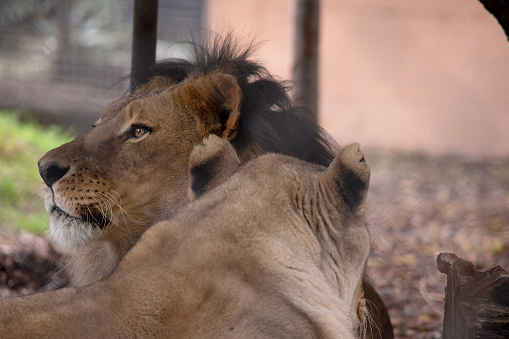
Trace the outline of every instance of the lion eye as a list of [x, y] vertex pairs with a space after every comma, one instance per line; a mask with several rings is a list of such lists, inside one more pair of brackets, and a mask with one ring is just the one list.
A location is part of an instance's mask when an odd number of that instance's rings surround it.
[[131, 135], [135, 138], [139, 138], [148, 133], [151, 131], [149, 127], [141, 125], [133, 124], [131, 127]]

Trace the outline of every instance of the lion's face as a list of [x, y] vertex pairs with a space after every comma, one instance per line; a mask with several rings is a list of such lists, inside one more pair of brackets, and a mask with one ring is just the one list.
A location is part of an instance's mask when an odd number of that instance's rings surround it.
[[[47, 186], [46, 207], [50, 215], [51, 236], [58, 249], [70, 255], [74, 255], [102, 247], [101, 254], [111, 254], [95, 264], [99, 271], [102, 261], [105, 267], [113, 265], [138, 238], [141, 232], [156, 221], [166, 216], [173, 210], [187, 201], [188, 171], [189, 156], [193, 146], [200, 143], [203, 137], [211, 133], [221, 134], [227, 139], [233, 132], [224, 128], [215, 120], [209, 104], [211, 95], [216, 95], [214, 106], [231, 114], [236, 112], [236, 102], [227, 102], [221, 105], [221, 94], [226, 90], [240, 95], [234, 77], [216, 74], [202, 79], [135, 96], [126, 97], [108, 106], [101, 117], [89, 133], [47, 153], [39, 162], [40, 172]], [[71, 270], [72, 279], [76, 285], [90, 283], [89, 279]], [[215, 93], [208, 88], [210, 81], [220, 85]]]
[[[115, 110], [121, 103], [114, 103], [108, 107], [94, 129], [85, 135], [48, 153], [40, 162], [46, 183], [54, 195], [47, 200], [48, 209], [51, 214], [51, 230], [60, 248], [71, 250], [85, 246], [90, 242], [98, 238], [125, 232], [124, 237], [129, 238], [129, 231], [135, 234], [141, 231], [131, 226], [142, 226], [162, 213], [162, 207], [179, 205], [184, 198], [182, 194], [186, 180], [187, 159], [194, 143], [199, 140], [192, 121], [173, 106], [173, 101], [167, 100], [163, 93], [146, 98], [137, 99], [127, 103], [120, 111]], [[168, 114], [153, 114], [164, 105]]]

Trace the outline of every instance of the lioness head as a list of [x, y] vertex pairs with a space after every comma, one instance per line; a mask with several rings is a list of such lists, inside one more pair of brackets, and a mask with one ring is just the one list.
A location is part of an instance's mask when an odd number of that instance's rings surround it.
[[144, 73], [139, 88], [133, 93], [109, 105], [89, 133], [46, 154], [39, 162], [40, 173], [46, 184], [46, 207], [50, 215], [51, 238], [58, 249], [68, 257], [66, 267], [73, 285], [84, 285], [106, 277], [118, 261], [137, 240], [142, 232], [156, 221], [164, 219], [175, 209], [187, 201], [187, 168], [191, 151], [206, 136], [213, 134], [231, 141], [243, 162], [267, 151], [287, 154], [326, 165], [333, 157], [320, 129], [300, 116], [298, 110], [291, 107], [284, 84], [277, 82], [260, 66], [248, 60], [249, 50], [237, 50], [231, 40], [227, 39], [222, 44], [217, 42], [209, 48], [196, 46], [196, 62], [173, 60], [160, 63]]
[[[184, 220], [193, 225], [203, 225], [205, 236], [200, 232], [199, 238], [217, 244], [221, 258], [216, 258], [209, 254], [200, 259], [202, 243], [195, 241], [197, 261], [210, 261], [209, 265], [216, 275], [228, 277], [230, 273], [221, 271], [218, 267], [233, 265], [250, 277], [244, 280], [262, 290], [276, 290], [312, 320], [319, 329], [319, 337], [342, 338], [345, 332], [337, 330], [343, 325], [348, 324], [347, 328], [355, 335], [361, 332], [367, 317], [362, 279], [369, 250], [369, 237], [365, 221], [365, 208], [370, 172], [358, 144], [348, 145], [341, 149], [332, 163], [326, 168], [308, 163], [292, 157], [273, 154], [263, 155], [241, 166], [235, 152], [227, 141], [212, 135], [193, 150], [190, 159], [191, 194], [201, 199], [187, 209], [199, 211], [196, 217], [185, 215]], [[213, 239], [218, 232], [227, 239], [218, 240]], [[199, 285], [201, 277], [197, 274], [196, 279]], [[279, 315], [273, 314], [275, 320]]]

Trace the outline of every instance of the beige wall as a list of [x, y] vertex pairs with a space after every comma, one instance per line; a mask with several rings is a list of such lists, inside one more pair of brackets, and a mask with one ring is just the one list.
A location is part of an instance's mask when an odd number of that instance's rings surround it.
[[[342, 144], [353, 141], [359, 141], [366, 146], [374, 145], [394, 149], [427, 151], [433, 153], [459, 152], [464, 154], [509, 156], [509, 42], [495, 20], [477, 0], [431, 0], [425, 1], [387, 0], [382, 3], [378, 0], [322, 0], [321, 14], [320, 81], [320, 124]], [[257, 58], [267, 66], [269, 70], [284, 79], [290, 78], [293, 32], [292, 28], [293, 0], [208, 0], [206, 6], [206, 25], [213, 30], [232, 28], [244, 34], [257, 35], [258, 39], [267, 41], [257, 54]]]

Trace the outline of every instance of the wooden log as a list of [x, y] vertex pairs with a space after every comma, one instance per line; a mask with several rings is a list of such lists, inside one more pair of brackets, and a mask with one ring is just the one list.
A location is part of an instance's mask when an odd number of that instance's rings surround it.
[[461, 338], [468, 339], [472, 338], [495, 339], [509, 338], [509, 274], [498, 265], [487, 272], [477, 272], [472, 263], [458, 258], [455, 254], [447, 253], [441, 253], [437, 258], [437, 266], [439, 271], [447, 275], [447, 281], [443, 330], [443, 339]]

